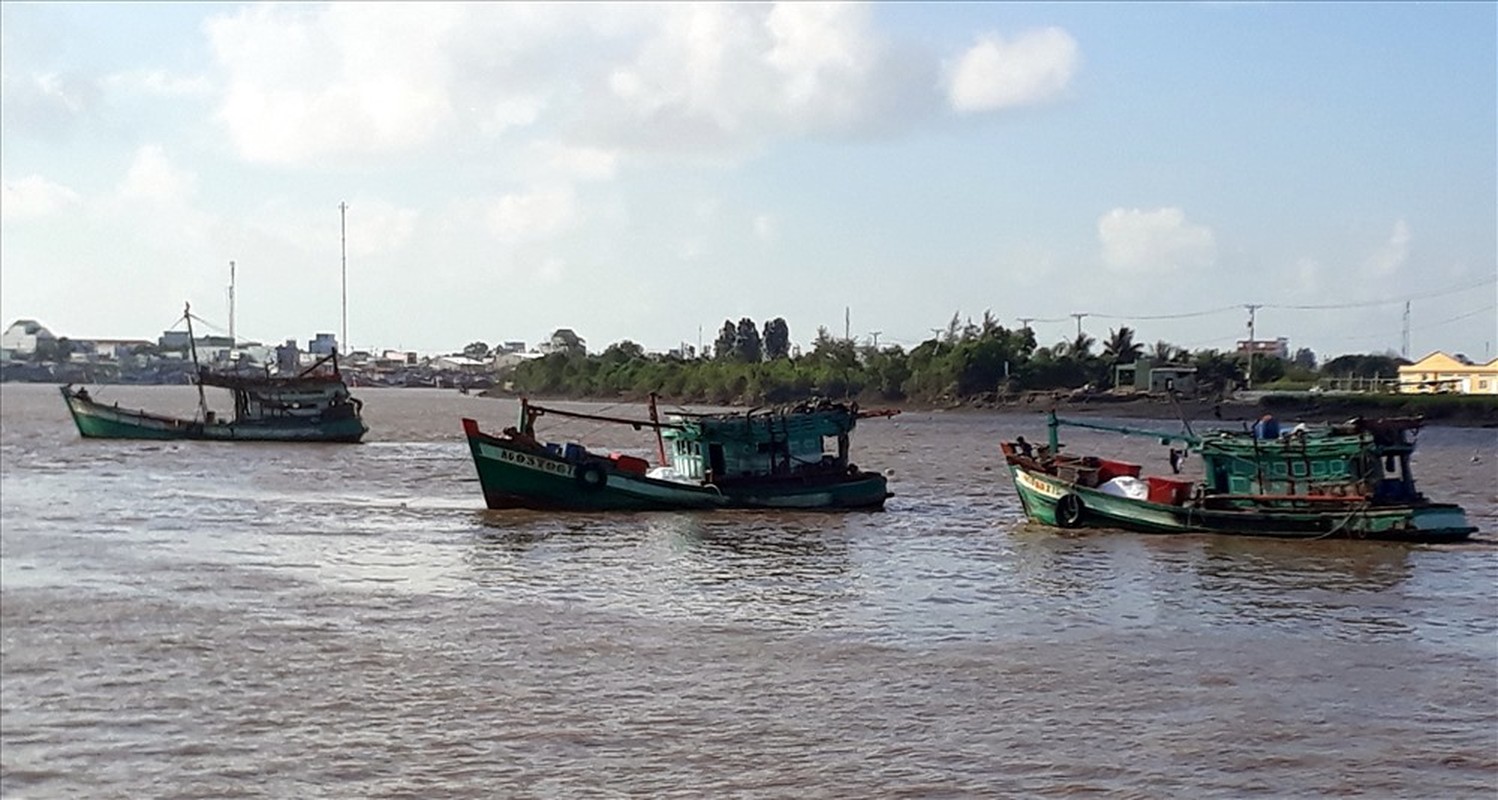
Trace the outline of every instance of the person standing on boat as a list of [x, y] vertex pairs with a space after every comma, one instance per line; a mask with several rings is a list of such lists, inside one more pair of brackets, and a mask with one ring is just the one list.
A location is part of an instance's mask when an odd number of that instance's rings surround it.
[[1256, 439], [1265, 440], [1277, 439], [1280, 435], [1280, 429], [1278, 421], [1270, 414], [1265, 413], [1253, 427], [1253, 432]]

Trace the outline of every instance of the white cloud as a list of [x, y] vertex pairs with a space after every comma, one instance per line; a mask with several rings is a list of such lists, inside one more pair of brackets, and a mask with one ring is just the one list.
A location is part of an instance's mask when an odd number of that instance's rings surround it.
[[1412, 236], [1407, 222], [1403, 219], [1399, 219], [1395, 223], [1389, 239], [1367, 260], [1366, 266], [1378, 275], [1390, 275], [1398, 271], [1408, 260]]
[[869, 91], [867, 79], [878, 57], [877, 45], [871, 33], [866, 8], [854, 5], [806, 3], [781, 3], [772, 7], [766, 24], [773, 41], [765, 60], [781, 74], [780, 95], [788, 109], [811, 124], [840, 123], [858, 115], [860, 97]]
[[145, 201], [170, 204], [183, 203], [194, 193], [196, 175], [171, 164], [160, 146], [148, 145], [138, 150], [118, 191], [120, 198], [129, 201]]
[[1065, 90], [1080, 67], [1080, 54], [1077, 42], [1063, 30], [1054, 27], [1026, 33], [1012, 40], [1006, 40], [995, 34], [987, 34], [949, 66], [946, 83], [949, 104], [958, 112], [971, 113], [1036, 104], [1053, 98]]
[[617, 151], [594, 147], [571, 146], [555, 142], [538, 142], [535, 146], [540, 162], [549, 174], [557, 177], [581, 180], [606, 180], [613, 177], [618, 167], [619, 155]]
[[486, 215], [489, 230], [502, 241], [515, 242], [548, 238], [566, 230], [576, 223], [578, 216], [576, 199], [573, 190], [567, 186], [536, 188], [526, 193], [505, 195], [489, 205]]
[[304, 165], [323, 159], [418, 151], [451, 138], [473, 135], [492, 139], [525, 132], [610, 151], [738, 155], [775, 138], [810, 132], [854, 132], [885, 117], [907, 118], [913, 105], [905, 101], [907, 64], [890, 59], [873, 29], [867, 7], [855, 4], [420, 4], [255, 5], [215, 18], [207, 26], [225, 90], [218, 115], [241, 157], [260, 162]]
[[204, 96], [212, 92], [214, 87], [206, 75], [186, 76], [174, 75], [163, 70], [140, 70], [113, 74], [104, 81], [108, 87], [167, 97]]
[[1118, 208], [1105, 213], [1097, 222], [1099, 240], [1103, 248], [1103, 262], [1112, 270], [1127, 273], [1157, 273], [1202, 268], [1212, 264], [1216, 257], [1215, 238], [1210, 228], [1188, 222], [1179, 208], [1164, 208], [1152, 211]]
[[461, 5], [392, 3], [375, 6], [336, 3], [326, 7], [255, 5], [208, 23], [214, 53], [228, 75], [220, 118], [241, 155], [249, 160], [274, 163], [305, 163], [329, 154], [392, 152], [425, 143], [454, 117], [448, 94], [452, 63], [442, 45], [460, 23]]
[[755, 236], [760, 240], [764, 242], [775, 242], [778, 238], [778, 227], [774, 218], [767, 214], [762, 214], [755, 217], [753, 221], [753, 228]]
[[411, 240], [420, 216], [417, 210], [400, 208], [380, 200], [356, 200], [350, 203], [346, 214], [348, 251], [350, 255], [358, 257], [389, 255], [399, 250]]
[[67, 187], [50, 181], [39, 175], [31, 175], [14, 182], [6, 181], [0, 182], [0, 215], [7, 219], [21, 219], [43, 217], [79, 203], [80, 199], [78, 193]]
[[0, 101], [5, 111], [7, 136], [15, 129], [43, 137], [56, 137], [67, 133], [74, 124], [87, 119], [98, 105], [101, 95], [96, 81], [76, 73], [43, 72], [17, 74], [8, 68], [0, 73]]

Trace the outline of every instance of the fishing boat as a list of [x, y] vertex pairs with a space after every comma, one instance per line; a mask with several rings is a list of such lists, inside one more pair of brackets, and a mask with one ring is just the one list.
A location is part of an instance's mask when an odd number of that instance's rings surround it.
[[[1354, 419], [1345, 423], [1316, 426], [1298, 425], [1287, 433], [1257, 425], [1253, 431], [1218, 431], [1202, 435], [1162, 432], [1058, 418], [1053, 411], [1048, 418], [1048, 442], [1038, 448], [1022, 438], [1000, 444], [1026, 516], [1037, 522], [1061, 528], [1109, 528], [1158, 533], [1203, 532], [1293, 538], [1361, 538], [1428, 542], [1461, 541], [1476, 532], [1459, 505], [1431, 501], [1417, 490], [1410, 463], [1421, 418]], [[1152, 437], [1168, 445], [1184, 445], [1172, 454], [1199, 453], [1205, 477], [1200, 481], [1141, 474], [1141, 465], [1091, 455], [1063, 454], [1058, 429], [1065, 426]]]
[[[893, 411], [860, 411], [856, 405], [819, 400], [794, 406], [712, 414], [674, 413], [662, 420], [652, 396], [647, 421], [545, 408], [521, 399], [518, 424], [495, 435], [482, 432], [473, 418], [462, 421], [487, 506], [492, 509], [589, 510], [658, 510], [748, 508], [771, 509], [882, 509], [889, 493], [884, 475], [859, 469], [849, 458], [850, 435], [859, 419], [897, 414]], [[648, 428], [655, 432], [659, 466], [652, 468], [645, 459], [624, 454], [596, 452], [576, 443], [544, 443], [535, 436], [536, 419], [549, 415]]]
[[[190, 345], [199, 402], [198, 413], [190, 420], [99, 402], [85, 388], [59, 387], [80, 435], [86, 438], [212, 440], [217, 441], [317, 442], [357, 443], [368, 430], [361, 417], [362, 402], [351, 396], [339, 370], [336, 350], [296, 374], [284, 376], [265, 373], [218, 373], [198, 364], [195, 343]], [[232, 396], [234, 413], [226, 419], [209, 408], [204, 387], [226, 388]], [[185, 312], [189, 343], [193, 342], [190, 306]]]

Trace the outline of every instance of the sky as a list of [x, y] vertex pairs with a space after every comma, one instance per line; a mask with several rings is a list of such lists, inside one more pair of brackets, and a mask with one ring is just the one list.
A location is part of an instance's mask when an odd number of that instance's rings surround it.
[[227, 332], [232, 261], [236, 335], [270, 343], [348, 329], [344, 349], [454, 352], [470, 342], [537, 341], [570, 327], [595, 351], [627, 339], [653, 351], [712, 342], [725, 320], [785, 318], [794, 343], [807, 347], [819, 330], [913, 348], [955, 317], [1031, 326], [1042, 344], [1131, 327], [1138, 341], [1226, 351], [1253, 332], [1318, 354], [1448, 351], [1484, 361], [1498, 352], [1498, 5], [1486, 3], [437, 4], [2, 3], [0, 13], [0, 325], [30, 317], [62, 336], [153, 339], [178, 321], [184, 301], [205, 321]]

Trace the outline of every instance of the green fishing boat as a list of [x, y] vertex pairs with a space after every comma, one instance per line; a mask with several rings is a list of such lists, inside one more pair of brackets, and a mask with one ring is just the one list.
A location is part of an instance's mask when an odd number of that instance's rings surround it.
[[[1253, 431], [1220, 431], [1202, 435], [1168, 433], [1064, 419], [1048, 415], [1048, 443], [1037, 448], [1022, 438], [1000, 444], [1025, 513], [1036, 522], [1063, 528], [1111, 528], [1153, 533], [1214, 533], [1295, 538], [1361, 538], [1428, 542], [1459, 541], [1476, 532], [1459, 505], [1431, 501], [1417, 490], [1410, 465], [1420, 418], [1365, 420], [1313, 427], [1299, 426], [1287, 433], [1257, 425]], [[1142, 475], [1140, 465], [1094, 456], [1063, 453], [1057, 430], [1063, 426], [1153, 437], [1200, 455], [1205, 475], [1202, 481]]]
[[[193, 379], [198, 388], [199, 409], [193, 418], [181, 418], [103, 403], [92, 397], [85, 388], [59, 387], [79, 434], [86, 438], [358, 443], [368, 430], [361, 417], [362, 403], [351, 395], [339, 371], [336, 350], [296, 374], [287, 376], [253, 373], [217, 373], [198, 365], [195, 343], [190, 350], [195, 369]], [[209, 408], [204, 387], [226, 388], [232, 397], [234, 412], [227, 419]], [[190, 308], [185, 312], [189, 342], [193, 342]]]
[[[856, 405], [821, 401], [790, 407], [718, 414], [672, 414], [662, 421], [652, 398], [648, 420], [634, 420], [541, 407], [522, 399], [518, 424], [495, 435], [482, 432], [474, 419], [462, 420], [487, 506], [492, 509], [588, 510], [593, 511], [752, 508], [771, 509], [881, 509], [890, 495], [884, 475], [860, 469], [850, 461], [850, 435], [859, 419], [897, 413], [860, 411]], [[546, 414], [654, 429], [660, 465], [652, 469], [646, 459], [620, 454], [594, 452], [579, 444], [546, 444], [535, 437], [535, 421]]]

